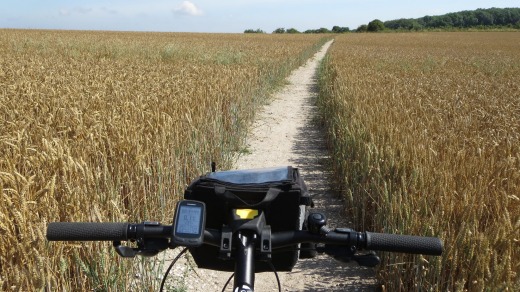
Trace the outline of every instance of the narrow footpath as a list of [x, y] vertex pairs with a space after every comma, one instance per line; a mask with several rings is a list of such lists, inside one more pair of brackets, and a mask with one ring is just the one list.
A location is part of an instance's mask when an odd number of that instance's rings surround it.
[[[344, 212], [343, 201], [330, 185], [332, 175], [327, 167], [329, 158], [322, 129], [315, 123], [316, 111], [315, 102], [318, 92], [316, 76], [319, 64], [332, 44], [330, 40], [322, 49], [303, 66], [294, 71], [288, 79], [288, 84], [275, 95], [272, 102], [261, 111], [247, 138], [247, 154], [240, 155], [235, 165], [235, 169], [242, 169], [291, 165], [299, 168], [313, 198], [315, 203], [314, 211], [320, 211], [326, 214], [329, 219], [328, 224], [333, 227], [337, 226], [350, 227]], [[280, 272], [279, 275], [283, 291], [375, 291], [377, 286], [374, 269], [359, 267], [355, 264], [344, 264], [324, 255], [318, 255], [315, 259], [300, 259], [292, 272]], [[229, 277], [230, 273], [219, 272], [194, 268], [196, 270], [184, 274], [191, 275], [186, 280], [187, 291], [221, 291]], [[256, 274], [255, 291], [278, 291], [275, 274], [267, 273]], [[232, 291], [230, 284], [225, 291]], [[177, 269], [176, 274], [183, 273]]]

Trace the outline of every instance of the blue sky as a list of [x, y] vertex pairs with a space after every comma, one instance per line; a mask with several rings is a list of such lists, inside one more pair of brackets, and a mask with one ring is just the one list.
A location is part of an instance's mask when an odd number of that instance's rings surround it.
[[357, 0], [185, 0], [116, 0], [110, 1], [90, 0], [0, 0], [0, 28], [62, 29], [97, 30], [193, 32], [242, 32], [246, 29], [261, 29], [269, 33], [278, 28], [295, 28], [301, 31], [323, 27], [331, 29], [333, 25], [346, 26], [353, 29], [374, 19], [387, 20], [402, 18], [415, 18], [427, 15], [436, 15], [464, 10], [495, 7], [519, 7], [520, 1], [493, 1], [471, 0], [462, 1], [454, 0], [427, 1], [397, 0], [390, 1], [374, 0], [365, 1]]

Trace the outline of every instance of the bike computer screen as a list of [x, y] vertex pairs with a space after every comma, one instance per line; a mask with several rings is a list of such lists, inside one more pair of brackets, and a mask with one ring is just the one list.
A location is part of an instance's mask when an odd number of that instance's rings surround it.
[[194, 247], [202, 245], [203, 243], [205, 224], [205, 205], [203, 202], [187, 200], [183, 200], [178, 202], [175, 214], [173, 228], [172, 240], [175, 245], [182, 246]]

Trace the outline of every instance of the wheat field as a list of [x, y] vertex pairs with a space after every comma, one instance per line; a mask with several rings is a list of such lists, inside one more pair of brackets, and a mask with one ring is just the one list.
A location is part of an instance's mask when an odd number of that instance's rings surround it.
[[242, 150], [245, 133], [257, 107], [266, 102], [271, 91], [281, 84], [290, 71], [300, 65], [325, 42], [321, 36], [296, 36], [220, 34], [143, 33], [16, 30], [0, 30], [0, 195], [0, 290], [27, 291], [31, 290], [66, 291], [89, 290], [156, 290], [160, 280], [155, 272], [161, 269], [156, 262], [142, 259], [131, 261], [119, 258], [113, 251], [110, 243], [69, 243], [47, 242], [45, 238], [46, 223], [56, 221], [90, 221], [95, 222], [156, 220], [170, 225], [174, 205], [191, 179], [209, 170], [210, 161], [215, 161], [220, 169], [230, 167], [233, 157]]
[[[106, 243], [48, 243], [44, 236], [46, 224], [53, 221], [133, 221], [155, 220], [170, 223], [175, 201], [181, 197], [185, 185], [194, 177], [208, 170], [211, 160], [222, 168], [229, 167], [237, 152], [243, 151], [243, 138], [254, 113], [290, 71], [304, 62], [325, 41], [318, 35], [241, 35], [0, 30], [0, 273], [1, 290], [157, 290], [159, 262], [140, 259], [129, 261], [119, 258]], [[445, 252], [441, 258], [385, 254], [378, 274], [388, 291], [428, 290], [441, 291], [520, 290], [520, 81], [520, 35], [516, 33], [415, 33], [411, 34], [352, 34], [337, 36], [320, 73], [320, 109], [326, 127], [338, 185], [343, 189], [355, 226], [359, 230], [438, 236], [444, 240]]]
[[442, 257], [427, 257], [385, 254], [378, 273], [387, 291], [516, 291], [520, 289], [520, 33], [396, 33], [392, 34], [357, 34], [337, 37], [326, 61], [321, 68], [319, 106], [328, 134], [328, 139], [336, 175], [358, 229], [393, 233], [438, 236], [443, 239], [445, 251]]

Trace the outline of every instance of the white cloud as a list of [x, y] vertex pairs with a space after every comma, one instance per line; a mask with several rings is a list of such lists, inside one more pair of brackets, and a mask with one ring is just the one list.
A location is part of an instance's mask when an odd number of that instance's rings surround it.
[[203, 11], [198, 8], [193, 2], [187, 1], [183, 1], [181, 5], [174, 9], [174, 12], [178, 14], [181, 14], [193, 16], [198, 16], [203, 14]]

